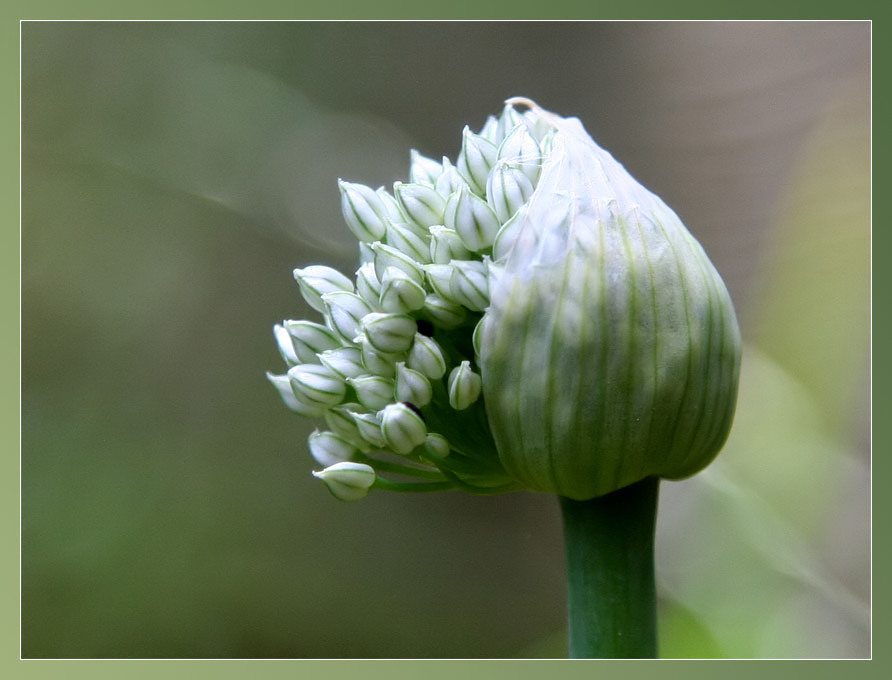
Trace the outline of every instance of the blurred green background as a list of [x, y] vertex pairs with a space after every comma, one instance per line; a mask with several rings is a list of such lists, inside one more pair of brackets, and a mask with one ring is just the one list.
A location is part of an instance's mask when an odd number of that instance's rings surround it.
[[556, 113], [579, 116], [595, 139], [673, 207], [704, 245], [732, 290], [746, 342], [738, 417], [726, 450], [709, 470], [688, 481], [663, 484], [657, 550], [663, 656], [672, 657], [864, 657], [870, 655], [869, 206], [870, 25], [855, 23], [25, 23], [22, 27], [22, 656], [27, 657], [307, 658], [558, 657], [565, 655], [563, 548], [556, 500], [529, 492], [485, 499], [452, 493], [414, 498], [376, 492], [357, 505], [337, 503], [313, 478], [305, 440], [312, 425], [285, 410], [263, 372], [282, 368], [270, 328], [283, 318], [312, 318], [290, 274], [294, 267], [319, 262], [354, 272], [356, 247], [339, 214], [337, 177], [378, 186], [407, 177], [409, 149], [455, 159], [465, 123], [475, 129], [511, 95], [529, 96]]

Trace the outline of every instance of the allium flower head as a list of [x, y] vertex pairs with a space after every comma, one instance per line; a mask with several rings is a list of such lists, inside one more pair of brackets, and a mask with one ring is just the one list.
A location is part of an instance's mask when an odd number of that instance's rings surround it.
[[349, 480], [351, 492], [337, 485], [336, 497], [355, 500], [372, 488], [419, 491], [454, 488], [483, 494], [527, 488], [581, 500], [603, 495], [649, 476], [682, 478], [701, 470], [718, 453], [729, 431], [736, 399], [741, 340], [729, 294], [705, 253], [671, 209], [640, 184], [587, 134], [579, 121], [546, 112], [529, 100], [515, 98], [477, 134], [465, 128], [456, 162], [431, 160], [412, 150], [408, 182], [395, 182], [393, 192], [340, 181], [341, 204], [346, 224], [360, 241], [360, 261], [354, 282], [332, 269], [318, 265], [294, 270], [303, 296], [323, 317], [322, 322], [286, 321], [275, 327], [276, 341], [289, 369], [285, 375], [268, 375], [288, 407], [302, 416], [319, 418], [330, 430], [310, 435], [315, 459], [334, 471], [320, 479]]

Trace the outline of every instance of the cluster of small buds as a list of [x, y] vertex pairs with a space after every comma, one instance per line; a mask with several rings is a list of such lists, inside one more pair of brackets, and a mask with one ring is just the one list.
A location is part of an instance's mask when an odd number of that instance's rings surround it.
[[304, 300], [324, 317], [322, 321], [288, 320], [274, 327], [275, 338], [288, 370], [284, 375], [267, 374], [288, 408], [300, 415], [319, 419], [326, 428], [309, 436], [309, 451], [323, 470], [315, 473], [336, 497], [346, 501], [361, 498], [372, 488], [417, 491], [457, 488], [480, 493], [504, 491], [517, 486], [500, 466], [481, 398], [482, 383], [475, 350], [480, 319], [489, 304], [489, 285], [493, 257], [510, 247], [512, 220], [534, 192], [553, 134], [540, 118], [517, 111], [508, 103], [499, 117], [490, 117], [478, 134], [464, 128], [461, 149], [454, 164], [445, 156], [440, 163], [412, 150], [408, 182], [394, 182], [393, 192], [339, 180], [342, 212], [346, 223], [360, 243], [360, 265], [354, 281], [330, 267], [315, 265], [293, 271]]

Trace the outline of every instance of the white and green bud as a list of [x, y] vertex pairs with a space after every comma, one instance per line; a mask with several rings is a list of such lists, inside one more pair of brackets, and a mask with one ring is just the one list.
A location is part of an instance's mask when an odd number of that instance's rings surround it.
[[480, 252], [490, 247], [501, 225], [499, 218], [487, 202], [467, 189], [463, 187], [451, 195], [447, 202], [444, 214], [445, 225], [457, 233], [466, 247], [471, 251]]
[[350, 411], [349, 414], [353, 420], [360, 435], [365, 442], [375, 448], [383, 448], [388, 445], [381, 430], [381, 417], [376, 413], [363, 413]]
[[315, 364], [304, 364], [290, 368], [287, 374], [294, 392], [298, 399], [312, 406], [323, 407], [330, 407], [342, 403], [346, 393], [346, 385], [343, 379], [324, 366]]
[[457, 160], [456, 169], [458, 173], [467, 183], [470, 189], [479, 196], [485, 196], [487, 179], [491, 168], [497, 159], [497, 146], [491, 141], [481, 136], [475, 134], [466, 126], [463, 131], [462, 147]]
[[283, 324], [285, 328], [292, 337], [295, 351], [300, 363], [319, 363], [317, 354], [340, 347], [343, 343], [339, 337], [329, 328], [317, 323], [301, 320], [286, 320]]
[[490, 114], [486, 120], [479, 133], [479, 135], [497, 146], [497, 141], [499, 118]]
[[308, 445], [312, 456], [319, 465], [326, 467], [342, 462], [353, 460], [360, 451], [350, 442], [329, 431], [320, 432], [316, 429], [308, 438]]
[[518, 196], [500, 201], [502, 214], [510, 213], [521, 199], [526, 201], [509, 248], [498, 250], [490, 281], [490, 304], [477, 342], [487, 414], [501, 462], [508, 473], [526, 487], [581, 500], [603, 495], [650, 476], [683, 478], [706, 466], [721, 448], [730, 428], [736, 396], [740, 355], [740, 336], [729, 293], [703, 250], [672, 210], [634, 179], [588, 136], [578, 119], [563, 119], [526, 102], [535, 116], [556, 130], [534, 192], [528, 196], [519, 186], [507, 190], [509, 172], [496, 169], [491, 176], [492, 194]]
[[467, 186], [465, 181], [458, 173], [455, 167], [447, 157], [444, 157], [442, 162], [443, 170], [439, 177], [437, 178], [435, 186], [436, 192], [446, 199], [455, 191], [463, 186]]
[[427, 434], [426, 426], [422, 417], [410, 406], [401, 402], [386, 405], [381, 415], [381, 430], [388, 447], [393, 452], [402, 455], [406, 455], [425, 442]]
[[424, 443], [424, 447], [426, 451], [435, 456], [440, 458], [444, 458], [448, 456], [450, 452], [450, 446], [448, 440], [443, 435], [435, 433], [428, 433]]
[[[455, 230], [444, 226], [437, 225], [430, 228], [431, 239], [430, 244], [430, 262], [437, 264], [447, 264], [454, 259], [471, 259], [473, 256]], [[447, 213], [449, 207], [447, 202]]]
[[486, 182], [486, 197], [501, 223], [507, 222], [532, 196], [535, 186], [520, 167], [499, 160], [493, 167]]
[[451, 371], [448, 380], [448, 393], [450, 406], [457, 410], [464, 410], [471, 406], [480, 396], [482, 387], [481, 376], [471, 369], [469, 361], [465, 360]]
[[407, 226], [394, 223], [390, 223], [387, 227], [385, 238], [386, 244], [404, 253], [417, 262], [422, 264], [430, 262], [430, 237], [426, 228], [423, 236]]
[[324, 482], [328, 489], [335, 498], [344, 501], [353, 501], [358, 500], [366, 496], [376, 480], [376, 474], [373, 468], [369, 465], [347, 461], [336, 463], [320, 471], [314, 471], [313, 475]]
[[302, 416], [314, 418], [322, 415], [323, 411], [323, 407], [315, 406], [309, 404], [297, 398], [288, 375], [278, 375], [267, 372], [266, 377], [277, 390], [283, 402], [288, 409]]
[[522, 114], [515, 109], [511, 102], [507, 102], [503, 108], [502, 112], [498, 118], [494, 140], [497, 146], [501, 144], [519, 125], [525, 125], [527, 121]]
[[371, 247], [374, 253], [374, 266], [379, 281], [383, 280], [384, 273], [388, 267], [395, 267], [403, 271], [420, 285], [424, 284], [425, 271], [423, 265], [405, 253], [393, 247], [376, 241]]
[[422, 184], [434, 186], [437, 180], [442, 173], [444, 168], [441, 164], [434, 160], [424, 156], [415, 149], [410, 149], [410, 160], [409, 179], [411, 183]]
[[294, 339], [283, 325], [277, 324], [273, 326], [274, 336], [279, 352], [286, 364], [290, 366], [300, 363], [296, 348], [294, 344]]
[[367, 373], [367, 371], [363, 363], [363, 358], [360, 349], [352, 345], [324, 351], [318, 355], [319, 362], [324, 366], [339, 376], [344, 379], [358, 377]]
[[367, 303], [372, 307], [376, 306], [379, 302], [382, 284], [377, 275], [373, 261], [367, 261], [362, 264], [356, 273], [356, 293]]
[[414, 319], [407, 314], [391, 313], [371, 313], [364, 317], [361, 324], [363, 333], [373, 348], [379, 352], [390, 354], [396, 354], [410, 350], [417, 329], [417, 325]]
[[389, 267], [385, 270], [380, 292], [380, 307], [384, 312], [409, 313], [421, 309], [424, 305], [426, 294], [425, 288], [403, 271], [395, 267]]
[[359, 403], [371, 410], [381, 410], [394, 399], [395, 385], [393, 380], [378, 375], [367, 375], [362, 377], [348, 379], [347, 382], [354, 390]]
[[332, 328], [346, 341], [351, 341], [359, 332], [361, 328], [361, 320], [372, 311], [371, 306], [361, 297], [353, 293], [340, 291], [326, 294], [322, 297], [326, 310], [326, 314]]
[[453, 261], [450, 266], [454, 269], [451, 289], [453, 294], [452, 298], [465, 307], [473, 311], [484, 311], [489, 303], [489, 282], [488, 261]]
[[392, 354], [381, 352], [375, 349], [368, 339], [365, 334], [361, 334], [357, 339], [360, 349], [363, 364], [366, 369], [366, 374], [371, 374], [387, 378], [394, 378], [396, 371], [395, 363], [403, 358], [403, 354]]
[[518, 237], [523, 220], [526, 205], [519, 210], [506, 222], [502, 226], [497, 233], [493, 244], [492, 253], [493, 260], [500, 262], [505, 260]]
[[499, 145], [497, 159], [501, 162], [519, 168], [534, 186], [537, 181], [541, 167], [541, 153], [539, 145], [526, 124], [518, 124]]
[[[330, 431], [339, 438], [351, 444], [360, 451], [369, 448], [361, 435], [350, 411], [363, 410], [361, 404], [349, 403], [326, 409], [323, 417]], [[343, 458], [346, 460], [351, 458]]]
[[388, 211], [380, 195], [374, 190], [362, 184], [352, 183], [339, 180], [338, 184], [341, 195], [341, 208], [346, 223], [357, 239], [363, 242], [371, 242], [379, 240], [384, 236], [386, 226]]
[[396, 367], [396, 381], [395, 396], [397, 401], [410, 403], [419, 408], [426, 406], [432, 400], [432, 387], [430, 381], [425, 375], [418, 371], [407, 367], [405, 362], [397, 362]]
[[395, 223], [407, 223], [408, 218], [402, 210], [398, 202], [394, 196], [383, 187], [376, 189], [376, 193], [384, 206], [385, 212], [384, 216], [385, 220]]
[[436, 295], [452, 304], [460, 304], [453, 294], [453, 280], [455, 273], [455, 268], [450, 264], [431, 264], [424, 267], [427, 277], [427, 281], [430, 287]]
[[443, 211], [445, 207], [445, 200], [433, 187], [423, 184], [395, 182], [394, 187], [394, 193], [403, 212], [416, 224], [421, 227], [426, 228], [443, 222]]
[[294, 269], [293, 275], [306, 302], [316, 311], [324, 312], [324, 305], [321, 299], [322, 295], [336, 291], [343, 291], [354, 292], [353, 284], [350, 279], [331, 267], [319, 265], [312, 265], [307, 267]]
[[433, 321], [439, 326], [447, 330], [457, 328], [463, 324], [467, 316], [466, 310], [460, 304], [447, 300], [436, 294], [431, 294], [426, 297], [425, 301], [424, 310]]
[[405, 363], [408, 368], [416, 371], [431, 380], [438, 380], [445, 375], [447, 368], [446, 360], [442, 350], [438, 344], [433, 338], [417, 333]]

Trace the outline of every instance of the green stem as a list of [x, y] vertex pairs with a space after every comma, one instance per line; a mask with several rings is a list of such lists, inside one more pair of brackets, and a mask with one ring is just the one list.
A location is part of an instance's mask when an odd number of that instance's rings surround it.
[[607, 495], [582, 502], [560, 497], [566, 547], [569, 603], [569, 649], [571, 658], [657, 658], [656, 603], [653, 550], [659, 479], [650, 477]]

